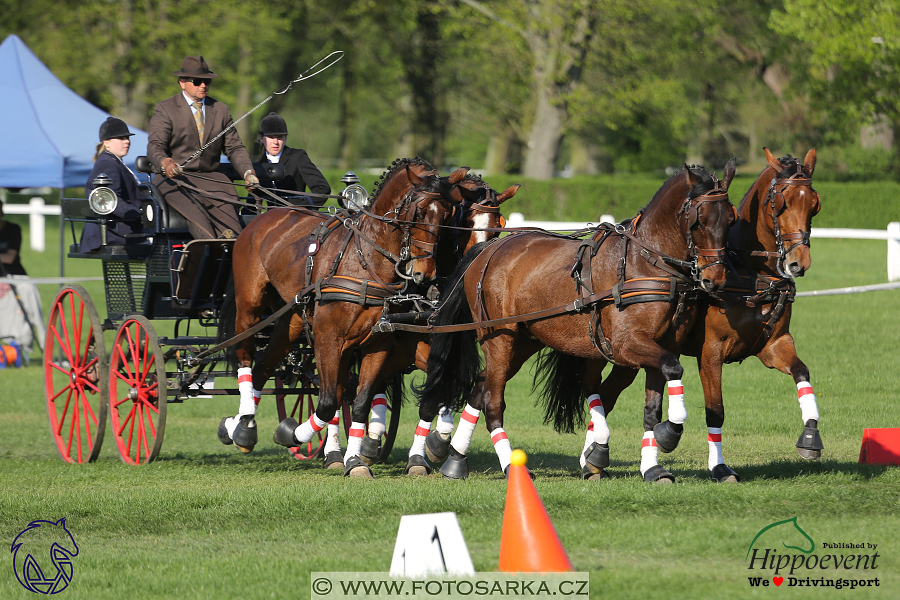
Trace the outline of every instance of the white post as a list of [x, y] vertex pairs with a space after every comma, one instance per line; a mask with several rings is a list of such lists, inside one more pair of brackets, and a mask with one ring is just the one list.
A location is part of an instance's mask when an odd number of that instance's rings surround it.
[[32, 197], [29, 202], [30, 208], [30, 217], [29, 221], [30, 237], [30, 245], [32, 250], [39, 252], [45, 251], [45, 217], [43, 211], [45, 204], [43, 197]]
[[887, 245], [887, 264], [888, 278], [889, 282], [900, 281], [900, 222], [890, 222], [887, 229], [888, 234]]

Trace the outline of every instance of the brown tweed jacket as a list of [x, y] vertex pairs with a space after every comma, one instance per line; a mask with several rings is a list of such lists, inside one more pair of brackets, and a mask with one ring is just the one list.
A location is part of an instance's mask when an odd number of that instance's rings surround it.
[[[176, 95], [160, 102], [156, 105], [150, 122], [147, 154], [152, 163], [159, 168], [165, 157], [170, 157], [180, 164], [199, 149], [201, 145], [192, 112], [181, 91]], [[238, 173], [242, 174], [252, 167], [252, 163], [236, 129], [231, 129], [197, 157], [183, 167], [184, 171], [209, 173], [217, 171], [220, 161], [220, 155], [225, 154]], [[232, 124], [232, 118], [228, 106], [209, 97], [205, 97], [204, 144]]]

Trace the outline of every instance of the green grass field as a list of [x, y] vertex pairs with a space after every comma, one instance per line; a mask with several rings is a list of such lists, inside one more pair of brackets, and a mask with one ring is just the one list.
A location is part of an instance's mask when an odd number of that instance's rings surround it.
[[[678, 478], [675, 486], [647, 485], [638, 475], [643, 395], [640, 376], [610, 416], [612, 461], [610, 481], [582, 482], [577, 461], [583, 435], [559, 435], [543, 424], [525, 371], [509, 383], [506, 427], [513, 445], [528, 451], [537, 489], [576, 570], [591, 572], [591, 598], [838, 598], [898, 598], [900, 587], [900, 469], [857, 464], [864, 427], [899, 427], [897, 350], [900, 346], [900, 291], [885, 291], [856, 295], [797, 299], [792, 325], [799, 354], [809, 366], [822, 417], [820, 427], [826, 450], [820, 462], [804, 462], [793, 449], [802, 425], [792, 379], [766, 369], [755, 359], [725, 367], [724, 385], [727, 415], [723, 436], [726, 461], [744, 478], [739, 485], [721, 485], [708, 482], [702, 394], [692, 359], [684, 359], [688, 419], [680, 448], [660, 460]], [[480, 425], [469, 453], [472, 476], [462, 483], [434, 477], [410, 479], [401, 474], [417, 417], [413, 405], [404, 407], [400, 433], [389, 463], [375, 467], [375, 481], [349, 480], [321, 469], [319, 461], [296, 461], [268, 439], [278, 420], [270, 397], [260, 407], [261, 444], [247, 456], [215, 440], [219, 418], [236, 410], [237, 399], [195, 399], [170, 406], [160, 459], [145, 468], [122, 465], [109, 435], [97, 463], [77, 467], [60, 462], [48, 426], [39, 360], [26, 369], [0, 371], [0, 540], [10, 543], [31, 520], [65, 518], [80, 548], [66, 598], [308, 598], [311, 571], [388, 571], [401, 514], [455, 511], [477, 572], [496, 571], [506, 486], [487, 434]], [[823, 549], [822, 543], [877, 543], [877, 570], [813, 570], [801, 574], [814, 578], [878, 578], [880, 586], [861, 589], [751, 587], [747, 576], [772, 577], [772, 570], [749, 570], [745, 557], [755, 535], [767, 525], [794, 517], [823, 555], [855, 552]], [[884, 282], [886, 269], [884, 241], [813, 240], [813, 268], [799, 284], [800, 291]], [[0, 565], [0, 599], [31, 597], [16, 581], [9, 553]], [[54, 252], [36, 255], [26, 249], [22, 257], [32, 275], [54, 275], [58, 269]], [[67, 261], [69, 277], [99, 275], [99, 263]], [[102, 306], [102, 284], [85, 285]], [[51, 301], [55, 286], [41, 286], [45, 305]], [[789, 553], [777, 539], [768, 546]]]

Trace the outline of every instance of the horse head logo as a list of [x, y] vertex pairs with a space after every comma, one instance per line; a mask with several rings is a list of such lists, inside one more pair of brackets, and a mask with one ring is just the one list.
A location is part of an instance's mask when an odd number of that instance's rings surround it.
[[30, 522], [28, 527], [18, 534], [12, 543], [11, 552], [14, 556], [14, 569], [18, 580], [22, 586], [32, 592], [43, 594], [56, 594], [65, 589], [72, 580], [73, 572], [72, 559], [78, 555], [79, 550], [72, 535], [66, 527], [64, 517], [55, 522], [42, 520]]
[[[773, 523], [765, 527], [756, 534], [748, 549], [747, 556], [748, 558], [756, 541], [765, 533], [777, 528], [773, 533], [780, 539], [781, 543], [784, 548], [797, 550], [806, 554], [811, 554], [815, 548], [815, 544], [813, 540], [797, 523], [797, 517]], [[786, 541], [799, 545], [790, 545], [784, 541]], [[772, 538], [777, 537], [774, 535], [766, 536]]]

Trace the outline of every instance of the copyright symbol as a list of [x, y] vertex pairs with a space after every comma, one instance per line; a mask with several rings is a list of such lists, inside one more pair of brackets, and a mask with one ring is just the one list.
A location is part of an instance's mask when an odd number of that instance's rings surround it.
[[332, 584], [329, 579], [324, 578], [320, 578], [315, 580], [312, 584], [312, 589], [316, 594], [321, 595], [328, 595], [332, 590]]

